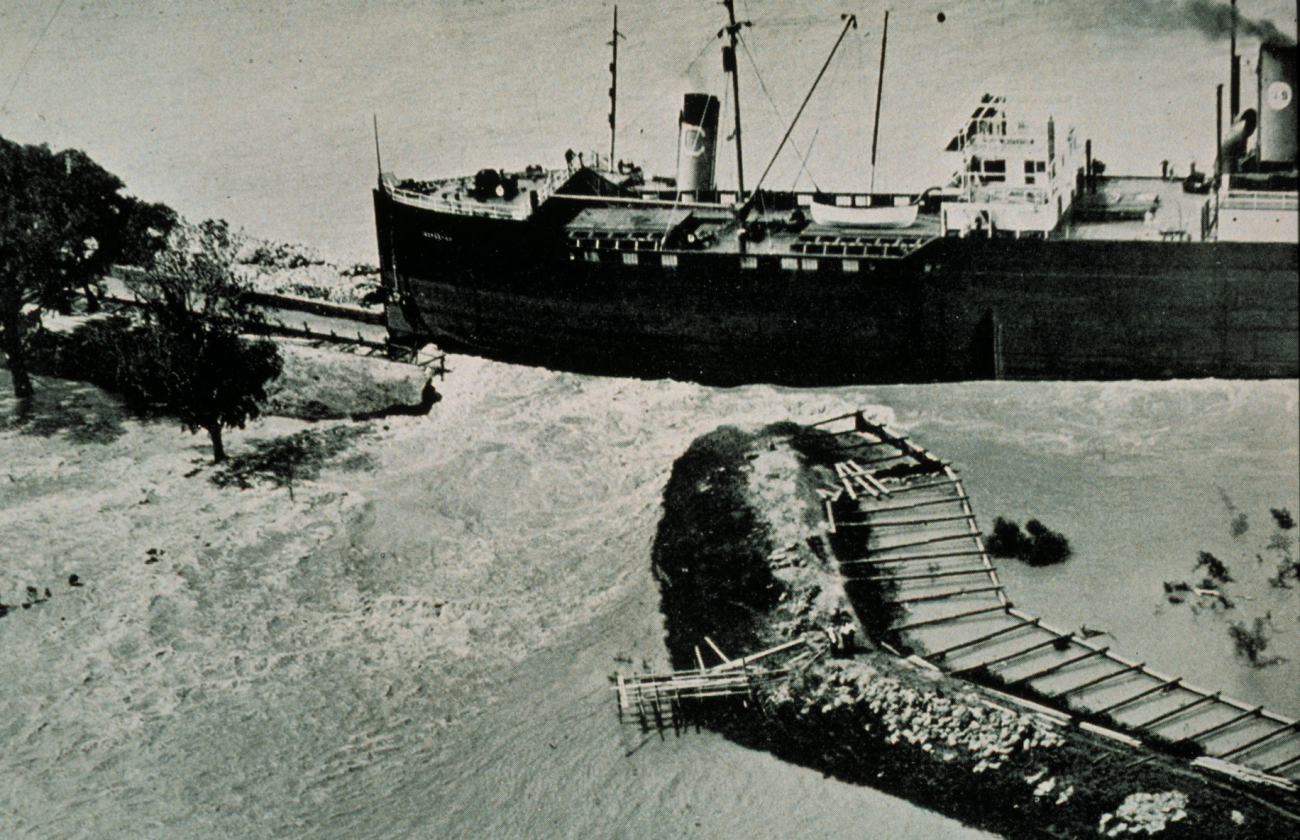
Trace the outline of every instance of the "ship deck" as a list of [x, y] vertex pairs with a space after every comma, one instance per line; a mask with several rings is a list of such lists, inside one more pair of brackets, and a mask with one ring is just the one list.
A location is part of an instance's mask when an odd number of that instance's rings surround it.
[[[1119, 176], [1100, 179], [1095, 194], [1083, 197], [1076, 202], [1075, 213], [1052, 235], [1051, 239], [1129, 241], [1155, 240], [1178, 241], [1201, 241], [1205, 238], [1202, 225], [1203, 213], [1212, 196], [1204, 194], [1191, 194], [1183, 191], [1181, 180], [1168, 180], [1157, 177]], [[1148, 221], [1147, 214], [1152, 211], [1152, 216]]]
[[[938, 213], [924, 211], [905, 229], [841, 227], [815, 224], [802, 209], [812, 197], [792, 194], [780, 209], [755, 209], [745, 224], [751, 229], [762, 228], [762, 235], [741, 240], [733, 203], [620, 198], [570, 194], [563, 188], [568, 172], [540, 171], [515, 174], [519, 191], [506, 199], [473, 197], [473, 178], [456, 178], [425, 182], [388, 183], [389, 192], [401, 202], [452, 214], [526, 221], [548, 197], [586, 202], [563, 226], [569, 238], [591, 248], [780, 256], [870, 256], [873, 243], [901, 243], [908, 251], [943, 235]], [[1108, 241], [1202, 241], [1207, 238], [1212, 196], [1183, 192], [1182, 181], [1157, 177], [1115, 176], [1100, 179], [1095, 193], [1082, 196], [1049, 239]]]

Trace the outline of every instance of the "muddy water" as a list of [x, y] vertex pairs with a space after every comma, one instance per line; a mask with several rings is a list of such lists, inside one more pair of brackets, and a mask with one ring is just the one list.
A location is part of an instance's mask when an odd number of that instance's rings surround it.
[[[1195, 383], [1087, 385], [988, 384], [799, 392], [768, 388], [722, 390], [670, 383], [636, 383], [547, 373], [462, 359], [429, 439], [403, 441], [400, 459], [371, 494], [374, 514], [364, 530], [367, 549], [434, 560], [429, 591], [472, 577], [514, 604], [501, 603], [471, 654], [507, 664], [462, 663], [481, 681], [443, 737], [440, 760], [417, 770], [385, 798], [438, 804], [429, 812], [415, 805], [402, 819], [477, 836], [740, 836], [751, 834], [840, 837], [959, 836], [959, 827], [865, 789], [848, 786], [701, 733], [660, 740], [616, 724], [605, 676], [624, 657], [654, 666], [665, 665], [655, 587], [645, 567], [666, 467], [695, 435], [718, 424], [809, 417], [858, 404], [872, 406], [932, 448], [956, 460], [981, 515], [1038, 516], [1068, 534], [1078, 554], [1055, 570], [1004, 569], [1018, 604], [1065, 624], [1084, 623], [1114, 632], [1118, 648], [1204, 683], [1296, 714], [1300, 632], [1294, 592], [1276, 592], [1249, 577], [1256, 535], [1230, 536], [1225, 496], [1264, 533], [1270, 506], [1297, 507], [1297, 390], [1294, 383]], [[1292, 661], [1259, 671], [1235, 659], [1227, 640], [1225, 615], [1163, 607], [1163, 579], [1189, 575], [1197, 551], [1205, 547], [1229, 559], [1258, 601], [1241, 601], [1238, 619], [1273, 611], [1276, 651]], [[426, 476], [421, 493], [410, 492], [416, 474]], [[364, 810], [365, 820], [384, 819], [387, 811]], [[449, 523], [466, 530], [449, 538]]]
[[[1063, 625], [1085, 622], [1116, 634], [1115, 646], [1158, 667], [1291, 714], [1300, 714], [1297, 597], [1254, 580], [1253, 556], [1270, 534], [1268, 507], [1299, 509], [1297, 383], [999, 384], [794, 391], [765, 387], [714, 389], [679, 383], [597, 379], [454, 357], [442, 401], [427, 418], [395, 418], [359, 446], [373, 468], [328, 471], [289, 500], [285, 490], [219, 491], [189, 473], [206, 448], [168, 424], [137, 424], [92, 389], [44, 383], [51, 410], [42, 434], [0, 433], [9, 479], [0, 498], [5, 603], [20, 601], [23, 582], [56, 585], [52, 601], [0, 620], [5, 789], [0, 800], [14, 836], [629, 837], [780, 835], [840, 838], [962, 836], [964, 829], [921, 809], [699, 733], [659, 740], [618, 724], [606, 676], [617, 667], [666, 666], [656, 588], [647, 563], [670, 463], [694, 437], [719, 425], [820, 417], [861, 405], [956, 462], [981, 518], [1037, 516], [1069, 536], [1077, 556], [1055, 569], [1002, 568], [1016, 603]], [[1232, 615], [1163, 606], [1162, 580], [1189, 576], [1198, 550], [1218, 553], [1240, 579], [1238, 606]], [[1258, 670], [1235, 658], [1226, 641], [1228, 620], [1247, 621], [1270, 610], [1275, 627], [1274, 649], [1289, 662]], [[231, 451], [302, 425], [269, 420], [231, 437]], [[95, 421], [93, 440], [60, 430], [76, 415]], [[1244, 536], [1231, 537], [1226, 497], [1251, 524]], [[81, 590], [59, 584], [72, 571], [88, 582]]]

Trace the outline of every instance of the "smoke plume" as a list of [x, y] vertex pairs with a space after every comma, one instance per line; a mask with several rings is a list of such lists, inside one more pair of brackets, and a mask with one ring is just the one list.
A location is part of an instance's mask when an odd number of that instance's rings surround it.
[[[1125, 21], [1141, 26], [1166, 30], [1191, 28], [1213, 40], [1225, 40], [1230, 36], [1233, 14], [1230, 3], [1210, 0], [1109, 0], [1105, 4], [1107, 19]], [[1254, 19], [1242, 14], [1238, 8], [1237, 19], [1237, 33], [1239, 38], [1253, 38], [1271, 45], [1291, 46], [1295, 44], [1295, 38], [1284, 33], [1270, 20]]]

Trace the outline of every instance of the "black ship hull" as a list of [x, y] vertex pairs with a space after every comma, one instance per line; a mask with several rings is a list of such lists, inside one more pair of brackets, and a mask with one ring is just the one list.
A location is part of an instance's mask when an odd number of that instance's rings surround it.
[[684, 379], [715, 384], [765, 382], [798, 385], [1005, 379], [1295, 378], [1300, 375], [1300, 317], [1297, 306], [1297, 250], [1294, 244], [974, 238], [940, 237], [905, 255], [856, 260], [851, 272], [842, 258], [792, 259], [770, 254], [745, 261], [739, 253], [680, 253], [670, 268], [658, 254], [582, 251], [542, 214], [528, 222], [462, 215], [397, 202], [381, 188], [374, 195], [390, 334], [399, 343], [437, 342], [443, 349], [579, 372]]

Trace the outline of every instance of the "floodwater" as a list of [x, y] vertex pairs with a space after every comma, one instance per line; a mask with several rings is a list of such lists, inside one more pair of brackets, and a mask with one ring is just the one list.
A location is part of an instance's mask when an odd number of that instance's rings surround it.
[[[1001, 566], [1016, 604], [1061, 626], [1098, 626], [1116, 635], [1115, 649], [1206, 686], [1300, 716], [1300, 597], [1269, 587], [1273, 506], [1300, 512], [1300, 389], [1296, 382], [1006, 383], [801, 390], [598, 379], [458, 358], [430, 417], [397, 420], [371, 444], [376, 470], [329, 473], [296, 509], [268, 508], [270, 495], [216, 496], [179, 476], [203, 450], [171, 427], [122, 420], [104, 443], [0, 435], [0, 452], [13, 471], [0, 505], [11, 538], [0, 546], [6, 603], [23, 582], [82, 570], [84, 607], [12, 614], [0, 623], [4, 752], [0, 810], [12, 836], [621, 837], [745, 836], [921, 838], [980, 836], [944, 818], [702, 733], [651, 740], [617, 723], [605, 678], [620, 658], [666, 664], [649, 552], [669, 465], [694, 437], [721, 423], [811, 419], [863, 405], [955, 463], [982, 519], [1038, 517], [1070, 538], [1077, 556], [1055, 569]], [[0, 132], [19, 140], [85, 148], [144, 197], [348, 257], [374, 260], [368, 190], [374, 176], [370, 113], [379, 114], [385, 169], [429, 176], [561, 160], [564, 148], [603, 148], [609, 6], [600, 3], [178, 4], [158, 0], [82, 6], [56, 3], [11, 0], [0, 9]], [[986, 1], [897, 8], [891, 31], [879, 187], [916, 190], [947, 177], [938, 150], [984, 81], [1062, 103], [1115, 172], [1157, 172], [1160, 160], [1209, 162], [1213, 139], [1213, 89], [1226, 70], [1225, 45], [1163, 17], [1118, 16], [1116, 4]], [[703, 83], [720, 92], [716, 3], [621, 3], [620, 152], [667, 172], [680, 92]], [[822, 186], [861, 187], [880, 11], [873, 5], [795, 138]], [[838, 32], [838, 4], [737, 2], [750, 48], [779, 111], [788, 118]], [[1227, 561], [1242, 593], [1232, 614], [1165, 604], [1162, 581], [1188, 578], [1202, 549]], [[759, 168], [784, 129], [753, 76], [745, 81], [747, 162]], [[1226, 625], [1270, 616], [1278, 665], [1255, 670], [1233, 655]], [[97, 556], [96, 544], [171, 545], [163, 563]], [[1293, 4], [1242, 4], [1242, 11], [1295, 32]], [[76, 388], [58, 403], [112, 416], [105, 401]], [[229, 556], [185, 547], [215, 534], [232, 541]], [[281, 429], [272, 422], [233, 436], [231, 445]], [[793, 183], [797, 164], [774, 167], [773, 184]], [[1234, 537], [1230, 522], [1244, 513], [1250, 527]]]

